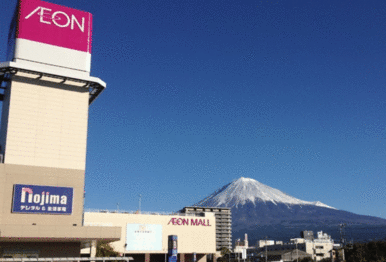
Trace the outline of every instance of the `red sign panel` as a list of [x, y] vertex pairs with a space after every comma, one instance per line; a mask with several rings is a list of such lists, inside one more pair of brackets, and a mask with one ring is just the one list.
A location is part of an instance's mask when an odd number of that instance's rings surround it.
[[91, 53], [91, 43], [92, 21], [92, 17], [91, 13], [86, 12], [62, 6], [38, 0], [19, 0], [19, 11], [18, 28], [16, 38], [25, 39], [75, 50]]

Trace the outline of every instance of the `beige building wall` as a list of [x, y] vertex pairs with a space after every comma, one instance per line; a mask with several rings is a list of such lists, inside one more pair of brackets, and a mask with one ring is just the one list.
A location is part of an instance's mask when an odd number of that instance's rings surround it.
[[[80, 248], [80, 242], [96, 239], [103, 239], [109, 241], [119, 240], [121, 233], [121, 227], [82, 227], [84, 182], [84, 170], [63, 169], [5, 164], [0, 164], [0, 256], [5, 247], [14, 245], [19, 246], [21, 242], [26, 241], [31, 242], [27, 245], [38, 247], [43, 253], [38, 256], [46, 256], [52, 250], [49, 256], [56, 256], [55, 249], [57, 247], [53, 242], [67, 241], [70, 242], [78, 242], [74, 246], [76, 256], [79, 256]], [[13, 189], [15, 184], [24, 184], [48, 186], [70, 187], [73, 188], [73, 199], [72, 214], [68, 215], [17, 213], [12, 213]], [[53, 247], [50, 249], [40, 249], [43, 245]], [[43, 241], [45, 244], [38, 244]]]
[[[54, 225], [73, 226], [75, 223], [78, 227], [82, 225], [83, 202], [84, 186], [84, 170], [62, 169], [54, 168], [4, 164], [0, 164], [0, 225], [30, 225], [34, 224], [39, 225]], [[46, 186], [73, 187], [73, 209], [71, 215], [59, 215], [37, 214], [20, 214], [11, 212], [12, 208], [13, 190], [15, 184], [39, 185]]]
[[331, 250], [333, 250], [333, 243], [324, 243], [306, 242], [306, 252], [309, 254], [311, 254], [313, 259], [317, 261], [319, 261], [326, 258], [330, 258], [331, 256]]
[[[87, 88], [71, 85], [61, 84], [59, 79], [49, 79], [50, 81], [39, 80], [18, 76], [14, 76], [10, 85], [10, 89], [6, 92], [3, 105], [2, 131], [4, 139], [1, 144], [4, 155], [4, 163], [11, 164], [46, 167], [67, 168], [81, 170], [85, 170], [86, 153], [89, 94]], [[4, 116], [4, 112], [9, 114]], [[6, 135], [3, 133], [7, 130]]]
[[[84, 215], [84, 220], [85, 226], [115, 226], [122, 227], [121, 236], [121, 240], [111, 243], [115, 250], [121, 253], [168, 253], [168, 235], [178, 235], [178, 253], [191, 253], [212, 254], [216, 253], [216, 225], [214, 214], [206, 213], [205, 217], [195, 216], [165, 215], [130, 214], [120, 213], [112, 213], [86, 212]], [[156, 251], [143, 250], [139, 251], [125, 251], [126, 237], [126, 226], [131, 223], [134, 224], [158, 224], [162, 225], [162, 250]], [[173, 224], [171, 218], [180, 219], [178, 218], [191, 220], [192, 219], [201, 219], [208, 220], [210, 226], [196, 225], [178, 225], [177, 223]]]
[[232, 249], [232, 219], [231, 212], [230, 208], [222, 207], [209, 207], [191, 206], [189, 207], [184, 207], [181, 211], [182, 213], [191, 214], [214, 213], [216, 218], [216, 248], [219, 252], [223, 246], [229, 249]]
[[[1, 153], [4, 157], [4, 163], [0, 162], [0, 256], [13, 254], [11, 256], [25, 255], [31, 250], [35, 250], [39, 257], [79, 256], [81, 242], [102, 239], [106, 241], [114, 241], [119, 240], [121, 233], [121, 227], [83, 227], [84, 186], [89, 96], [88, 89], [74, 82], [65, 85], [61, 83], [59, 79], [44, 77], [37, 79], [31, 79], [31, 74], [24, 74], [30, 77], [21, 76], [19, 72], [7, 85], [4, 95], [1, 128]], [[73, 188], [72, 214], [17, 213], [12, 211], [14, 188], [16, 184]]]

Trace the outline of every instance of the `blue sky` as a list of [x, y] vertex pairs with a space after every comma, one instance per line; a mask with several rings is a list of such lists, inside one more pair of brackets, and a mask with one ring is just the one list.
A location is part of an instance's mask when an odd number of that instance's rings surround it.
[[[386, 218], [386, 84], [385, 74], [386, 34], [386, 1], [310, 1], [306, 0], [280, 1], [211, 1], [197, 0], [187, 1], [173, 0], [155, 1], [145, 0], [109, 1], [51, 0], [50, 2], [91, 12], [94, 17], [93, 29], [92, 74], [107, 82], [107, 89], [90, 107], [86, 179], [86, 208], [115, 209], [138, 210], [139, 193], [142, 195], [142, 211], [174, 211], [197, 202], [222, 186], [242, 176], [252, 178], [303, 200], [318, 201], [343, 210]], [[7, 33], [16, 0], [4, 0], [0, 18], [0, 60], [5, 61]]]

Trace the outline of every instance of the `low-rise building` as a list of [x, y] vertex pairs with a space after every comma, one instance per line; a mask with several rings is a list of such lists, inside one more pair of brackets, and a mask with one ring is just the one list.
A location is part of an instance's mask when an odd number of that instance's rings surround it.
[[333, 238], [327, 234], [321, 231], [317, 232], [317, 236], [315, 239], [313, 236], [313, 231], [302, 231], [307, 233], [301, 236], [305, 235], [307, 237], [297, 238], [291, 239], [289, 243], [284, 243], [281, 241], [276, 241], [270, 240], [258, 240], [258, 249], [248, 251], [248, 253], [253, 254], [261, 252], [265, 250], [268, 251], [279, 251], [298, 250], [303, 251], [311, 255], [313, 260], [319, 261], [326, 258], [330, 258], [332, 255], [334, 244]]
[[266, 257], [266, 261], [275, 262], [290, 262], [303, 259], [309, 257], [309, 258], [313, 257], [309, 254], [303, 251], [296, 249], [294, 250], [282, 250], [262, 252], [258, 253], [256, 257], [265, 261], [265, 257]]
[[260, 247], [263, 247], [268, 246], [275, 245], [275, 241], [273, 240], [259, 240], [257, 244], [259, 248]]
[[312, 241], [306, 241], [307, 246], [306, 247], [306, 252], [309, 253], [313, 252], [313, 258], [317, 261], [321, 260], [325, 258], [330, 258], [332, 254], [332, 251], [334, 246], [334, 242], [332, 238], [326, 233], [324, 233], [321, 231], [317, 233], [317, 238], [316, 238]]
[[241, 239], [237, 239], [235, 243], [235, 247], [234, 252], [242, 252], [243, 249], [248, 249], [249, 246], [248, 241], [248, 237], [246, 233], [245, 235], [245, 239], [242, 241]]
[[[135, 261], [165, 261], [170, 252], [174, 248], [180, 262], [188, 262], [192, 261], [205, 262], [208, 260], [215, 260], [216, 248], [216, 221], [215, 214], [208, 212], [197, 214], [177, 213], [137, 212], [117, 212], [102, 211], [98, 212], [84, 212], [84, 224], [89, 227], [97, 226], [112, 227], [118, 227], [122, 228], [120, 240], [110, 243], [114, 250], [118, 252], [123, 256], [128, 256], [133, 257]], [[90, 248], [85, 248], [81, 250], [83, 255], [90, 254], [93, 249], [93, 244]], [[172, 247], [170, 241], [171, 236], [176, 237], [176, 245]]]
[[239, 258], [246, 259], [247, 255], [247, 250], [250, 249], [249, 246], [248, 241], [248, 237], [246, 233], [245, 235], [245, 239], [242, 241], [241, 239], [237, 239], [235, 244], [234, 253], [235, 258]]

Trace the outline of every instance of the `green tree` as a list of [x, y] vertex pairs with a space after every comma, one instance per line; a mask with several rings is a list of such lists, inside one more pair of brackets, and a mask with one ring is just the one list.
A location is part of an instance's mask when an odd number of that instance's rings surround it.
[[224, 262], [229, 261], [229, 257], [231, 252], [227, 247], [222, 247], [220, 251], [221, 251], [221, 256], [223, 257], [218, 258], [218, 261], [220, 262]]
[[113, 249], [109, 243], [102, 242], [98, 242], [96, 252], [96, 257], [115, 257], [119, 256], [119, 253]]
[[351, 262], [382, 262], [386, 261], [386, 241], [370, 241], [372, 242], [364, 243], [355, 243], [352, 249], [347, 249], [345, 250], [346, 254], [346, 261]]
[[231, 251], [226, 247], [222, 247], [221, 250], [221, 255], [224, 256], [231, 253]]

